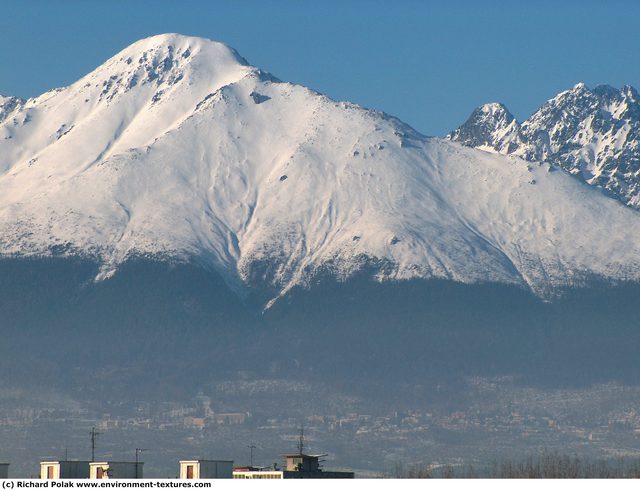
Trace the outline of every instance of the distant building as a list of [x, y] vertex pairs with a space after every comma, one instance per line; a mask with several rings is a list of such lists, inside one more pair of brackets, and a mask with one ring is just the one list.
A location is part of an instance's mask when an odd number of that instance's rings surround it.
[[320, 466], [320, 458], [326, 456], [326, 454], [318, 455], [310, 455], [302, 453], [285, 454], [286, 464], [286, 469], [283, 473], [283, 479], [299, 479], [308, 478], [317, 479], [321, 478], [342, 479], [350, 479], [354, 478], [354, 472], [330, 471], [324, 471]]
[[241, 413], [214, 413], [213, 416], [214, 421], [218, 424], [237, 425], [243, 424], [247, 421], [248, 413]]
[[233, 479], [284, 479], [284, 471], [273, 468], [267, 468], [246, 466], [244, 467], [238, 467], [233, 470]]
[[80, 479], [89, 477], [89, 461], [70, 461], [66, 460], [64, 461], [44, 461], [40, 462], [40, 479]]
[[320, 468], [319, 459], [327, 454], [315, 455], [311, 455], [300, 453], [293, 454], [289, 454], [285, 455], [286, 463], [286, 471], [307, 472], [319, 472]]
[[0, 463], [0, 479], [7, 479], [8, 477], [8, 469], [10, 464], [8, 463]]
[[208, 479], [233, 478], [233, 461], [227, 460], [182, 460], [180, 463], [180, 479]]
[[200, 417], [198, 417], [188, 416], [184, 418], [184, 425], [200, 429], [203, 429], [206, 425], [206, 418]]
[[112, 478], [117, 479], [139, 479], [143, 478], [143, 462], [128, 462], [107, 461], [103, 462], [91, 462], [90, 465], [89, 479], [108, 479]]

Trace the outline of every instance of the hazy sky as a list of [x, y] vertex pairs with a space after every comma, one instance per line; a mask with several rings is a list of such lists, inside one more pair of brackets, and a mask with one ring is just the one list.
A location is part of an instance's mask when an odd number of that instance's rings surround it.
[[231, 1], [223, 2], [188, 0], [32, 1], [0, 0], [0, 94], [26, 97], [72, 83], [124, 47], [140, 38], [169, 31], [219, 40], [237, 49], [251, 64], [263, 68], [283, 80], [304, 84], [339, 100], [348, 100], [398, 116], [425, 134], [441, 135], [462, 123], [476, 105], [486, 102], [503, 101], [520, 120], [527, 117], [543, 101], [582, 80], [591, 87], [604, 82], [617, 87], [626, 84], [640, 86], [640, 1], [433, 1]]

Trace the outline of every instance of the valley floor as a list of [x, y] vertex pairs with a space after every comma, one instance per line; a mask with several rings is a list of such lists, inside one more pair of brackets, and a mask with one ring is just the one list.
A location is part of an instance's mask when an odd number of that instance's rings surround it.
[[144, 456], [146, 477], [175, 477], [178, 460], [196, 457], [233, 460], [238, 465], [248, 464], [248, 445], [255, 444], [254, 463], [267, 466], [280, 462], [282, 454], [295, 450], [300, 426], [304, 426], [307, 450], [312, 453], [327, 453], [325, 469], [354, 469], [360, 477], [397, 476], [400, 472], [446, 466], [480, 469], [506, 461], [514, 462], [545, 454], [556, 453], [585, 461], [631, 459], [640, 459], [640, 387], [609, 384], [580, 389], [545, 389], [521, 387], [510, 377], [486, 379], [477, 377], [467, 381], [465, 387], [406, 387], [405, 390], [430, 393], [423, 404], [413, 405], [346, 395], [333, 392], [325, 386], [285, 380], [241, 380], [221, 382], [206, 392], [199, 392], [188, 400], [153, 403], [142, 401], [113, 401], [102, 403], [51, 397], [47, 403], [35, 398], [25, 403], [24, 392], [4, 389], [0, 393], [0, 438], [4, 444], [0, 459], [11, 461], [12, 475], [32, 476], [37, 474], [39, 459], [87, 459], [89, 454], [89, 431], [94, 425], [100, 432], [96, 454], [105, 459], [132, 460], [135, 448], [149, 448]]

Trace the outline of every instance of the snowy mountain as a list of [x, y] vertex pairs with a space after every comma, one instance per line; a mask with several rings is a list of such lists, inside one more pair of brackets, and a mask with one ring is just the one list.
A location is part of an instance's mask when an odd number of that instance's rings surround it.
[[[80, 256], [99, 262], [98, 282], [115, 274], [128, 259], [142, 257], [199, 264], [220, 274], [240, 294], [249, 286], [266, 285], [278, 296], [325, 273], [343, 280], [368, 267], [378, 281], [436, 277], [464, 283], [496, 282], [527, 287], [542, 296], [592, 279], [640, 280], [640, 215], [549, 166], [475, 150], [443, 139], [425, 137], [393, 117], [329, 98], [301, 86], [283, 82], [252, 66], [226, 45], [202, 39], [167, 33], [136, 42], [69, 87], [53, 90], [31, 100], [0, 99], [0, 250], [3, 257]], [[520, 126], [502, 105], [489, 105], [473, 113], [482, 126], [468, 124], [457, 133], [461, 142], [512, 154], [528, 146], [535, 131], [560, 112], [547, 103], [527, 125]], [[629, 105], [636, 92], [629, 88], [621, 95], [607, 94], [617, 121], [636, 110]], [[579, 87], [557, 98], [598, 102], [605, 96]], [[619, 159], [622, 145], [608, 132], [596, 148]], [[553, 126], [545, 152], [555, 152], [565, 130]], [[613, 123], [619, 139], [638, 125]], [[578, 161], [579, 150], [569, 152], [579, 169], [603, 173]], [[596, 141], [583, 130], [576, 138]]]
[[530, 161], [546, 161], [563, 169], [591, 185], [601, 188], [607, 193], [636, 209], [640, 208], [640, 98], [637, 91], [629, 85], [617, 90], [605, 84], [591, 90], [581, 83], [548, 101], [527, 120], [520, 125], [502, 104], [487, 104], [477, 108], [463, 125], [449, 135], [450, 139], [479, 149], [517, 156]]

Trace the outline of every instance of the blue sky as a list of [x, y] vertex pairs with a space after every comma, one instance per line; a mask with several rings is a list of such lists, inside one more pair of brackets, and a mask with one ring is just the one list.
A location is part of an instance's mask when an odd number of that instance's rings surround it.
[[486, 102], [503, 101], [520, 120], [525, 118], [547, 99], [582, 80], [589, 86], [605, 83], [618, 87], [624, 84], [640, 86], [640, 2], [628, 1], [420, 1], [281, 1], [113, 0], [18, 1], [8, 0], [0, 2], [2, 20], [0, 51], [0, 94], [27, 97], [73, 82], [137, 39], [164, 32], [174, 32], [211, 38], [233, 46], [251, 63], [285, 80], [303, 84], [339, 100], [348, 100], [393, 114], [427, 135], [441, 135], [462, 123], [476, 105]]

